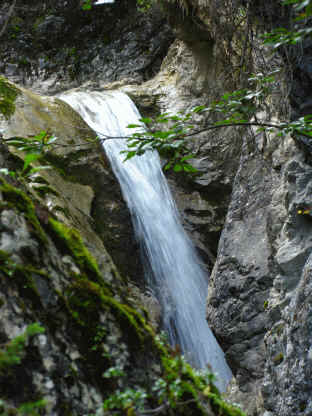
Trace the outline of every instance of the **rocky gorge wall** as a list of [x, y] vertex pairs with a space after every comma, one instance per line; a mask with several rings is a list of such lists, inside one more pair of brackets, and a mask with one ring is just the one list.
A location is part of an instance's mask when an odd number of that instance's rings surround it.
[[[282, 139], [230, 127], [218, 132], [201, 134], [191, 146], [201, 149], [193, 162], [202, 174], [193, 178], [170, 174], [168, 178], [177, 201], [185, 227], [191, 235], [211, 274], [207, 304], [207, 320], [224, 350], [235, 377], [230, 397], [241, 404], [248, 414], [265, 416], [310, 415], [312, 410], [311, 391], [311, 258], [311, 158], [308, 149], [297, 139], [288, 136]], [[244, 85], [248, 73], [286, 67], [282, 57], [272, 56], [270, 50], [256, 43], [245, 47], [244, 25], [234, 30], [237, 12], [243, 3], [222, 2], [222, 8], [213, 1], [162, 2], [171, 30], [160, 17], [160, 11], [153, 11], [149, 28], [153, 27], [156, 14], [163, 24], [152, 41], [164, 45], [160, 56], [166, 58], [154, 66], [153, 53], [146, 55], [152, 69], [147, 73], [140, 72], [140, 57], [125, 65], [133, 51], [130, 47], [133, 39], [146, 45], [147, 39], [140, 39], [140, 30], [126, 25], [120, 41], [129, 46], [120, 54], [114, 52], [117, 39], [109, 47], [99, 41], [94, 63], [86, 62], [74, 80], [67, 77], [56, 80], [53, 68], [40, 76], [45, 80], [41, 89], [50, 93], [82, 84], [86, 80], [93, 80], [79, 87], [85, 89], [120, 89], [131, 95], [143, 114], [184, 110], [211, 102], [225, 92]], [[103, 243], [120, 271], [142, 287], [140, 263], [136, 245], [131, 236], [131, 224], [118, 187], [105, 160], [82, 152], [53, 159], [59, 169], [66, 167], [66, 174], [73, 179], [69, 186], [61, 178], [48, 181], [63, 196], [55, 205], [71, 211], [69, 224], [87, 231], [86, 218], [91, 217], [93, 237], [84, 235], [90, 249], [100, 262], [110, 265]], [[308, 63], [310, 46], [307, 41], [300, 56], [293, 51], [292, 66], [293, 82], [282, 72], [268, 106], [268, 115], [278, 118], [298, 116], [308, 109], [310, 98], [308, 92], [311, 82]], [[286, 19], [278, 10], [266, 10], [265, 2], [249, 2], [254, 11], [247, 24], [252, 25], [254, 17]], [[9, 135], [35, 134], [18, 120], [18, 112], [11, 121]], [[109, 49], [116, 58], [108, 68], [102, 68]], [[7, 75], [24, 78], [16, 73], [10, 73], [10, 57], [6, 55], [7, 62], [4, 70]], [[83, 208], [75, 199], [74, 195], [86, 194]], [[55, 130], [58, 123], [45, 123], [36, 129], [49, 128]], [[21, 115], [25, 110], [25, 98], [18, 107]], [[7, 234], [9, 230], [4, 213], [3, 228]], [[17, 246], [17, 257], [22, 248], [15, 242], [8, 246]], [[129, 263], [129, 250], [137, 260]], [[132, 363], [140, 359], [133, 354]], [[39, 88], [34, 78], [33, 89]], [[139, 368], [145, 368], [146, 363], [139, 363]], [[90, 388], [79, 386], [80, 391]], [[198, 118], [199, 125], [205, 121]]]
[[[310, 195], [311, 158], [308, 150], [300, 145], [300, 138], [295, 141], [291, 138], [280, 139], [229, 129], [219, 134], [207, 135], [203, 138], [205, 145], [196, 164], [202, 163], [204, 174], [202, 198], [211, 206], [217, 193], [219, 197], [218, 206], [227, 205], [227, 212], [218, 246], [217, 256], [210, 278], [207, 305], [207, 319], [224, 350], [235, 376], [240, 392], [234, 391], [233, 396], [244, 403], [248, 414], [283, 415], [297, 414], [308, 415], [311, 411], [311, 387], [309, 383], [311, 369], [309, 323], [311, 311], [308, 279], [311, 248]], [[182, 96], [202, 79], [202, 102], [221, 95], [220, 82], [226, 88], [229, 72], [235, 73], [235, 55], [230, 57], [226, 71], [220, 69], [220, 37], [225, 43], [224, 34], [214, 32], [215, 27], [220, 31], [226, 24], [226, 1], [219, 14], [219, 26], [215, 26], [211, 20], [213, 2], [192, 2], [193, 14], [189, 17], [200, 31], [206, 31], [206, 63], [201, 49], [200, 58], [195, 41], [189, 33], [190, 24], [181, 23], [189, 18], [184, 16], [178, 19], [175, 11], [169, 20], [177, 26], [176, 35], [183, 40], [184, 55], [193, 54], [193, 70], [186, 68], [185, 59], [178, 66], [179, 80], [174, 84], [183, 91]], [[283, 89], [288, 88], [291, 105], [298, 99], [298, 91], [303, 82], [310, 86], [311, 80], [307, 66], [302, 63], [309, 59], [309, 54], [300, 54], [302, 68], [306, 68], [304, 75], [298, 68], [299, 56], [294, 49], [291, 61], [294, 78], [290, 88], [286, 77], [281, 77], [279, 87], [268, 106], [271, 117], [284, 118], [289, 112]], [[285, 67], [284, 61], [275, 56], [273, 60], [268, 50], [254, 44], [249, 63], [253, 71], [269, 71], [278, 67]], [[309, 100], [309, 95], [302, 94], [294, 107], [297, 116]], [[209, 236], [209, 225], [217, 224], [214, 217], [195, 230]], [[192, 221], [192, 211], [183, 205], [186, 220]], [[197, 104], [196, 97], [200, 94], [192, 92], [192, 103]], [[236, 52], [240, 47], [239, 34], [236, 40]], [[232, 85], [239, 81], [235, 77], [229, 80]], [[197, 180], [191, 189], [199, 185]]]
[[[169, 416], [174, 410], [186, 415], [212, 415], [242, 416], [242, 412], [223, 400], [211, 379], [193, 370], [180, 356], [178, 352], [171, 349], [164, 338], [156, 334], [160, 322], [159, 312], [153, 298], [143, 293], [138, 280], [133, 283], [125, 272], [125, 257], [116, 257], [116, 265], [108, 252], [112, 251], [110, 232], [125, 243], [122, 227], [128, 231], [131, 226], [127, 221], [117, 227], [114, 221], [114, 211], [126, 212], [116, 181], [110, 196], [109, 183], [114, 180], [104, 154], [91, 140], [94, 134], [77, 114], [66, 104], [55, 98], [41, 96], [19, 87], [15, 113], [5, 125], [4, 138], [24, 136], [33, 137], [43, 129], [55, 132], [60, 144], [47, 151], [44, 158], [49, 167], [32, 176], [22, 174], [25, 155], [2, 142], [1, 148], [0, 209], [0, 410], [2, 415], [97, 415], [161, 413]], [[95, 209], [97, 194], [103, 194], [101, 213], [102, 229], [97, 231]], [[123, 245], [124, 255], [129, 256], [129, 248]], [[5, 175], [2, 169], [6, 169], [15, 175]]]

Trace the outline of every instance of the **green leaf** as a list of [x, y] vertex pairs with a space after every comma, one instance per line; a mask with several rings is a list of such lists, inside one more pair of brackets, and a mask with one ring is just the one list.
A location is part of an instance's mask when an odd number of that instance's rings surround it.
[[84, 4], [82, 5], [82, 9], [85, 10], [91, 10], [92, 6], [91, 4], [91, 0], [84, 0]]
[[179, 172], [183, 170], [183, 166], [180, 164], [175, 164], [173, 168], [174, 172]]
[[169, 135], [173, 133], [172, 131], [164, 131], [166, 132], [161, 131], [157, 131], [157, 132], [152, 133], [152, 136], [156, 138], [165, 139], [169, 137]]
[[183, 170], [186, 172], [190, 173], [194, 173], [198, 172], [198, 170], [192, 166], [188, 164], [186, 164], [183, 166]]
[[181, 157], [181, 162], [183, 162], [190, 159], [193, 159], [195, 155], [194, 154], [190, 154], [186, 156], [185, 155], [182, 159]]
[[164, 170], [166, 171], [170, 169], [173, 163], [171, 160], [169, 163], [168, 163], [164, 166]]
[[6, 143], [10, 146], [19, 147], [25, 145], [25, 141], [13, 139], [5, 139]]
[[134, 124], [131, 124], [127, 125], [127, 128], [142, 128], [142, 125]]
[[29, 153], [31, 154], [27, 154], [24, 160], [23, 172], [24, 171], [25, 171], [30, 164], [31, 163], [34, 161], [39, 159], [41, 155], [38, 153]]
[[154, 121], [150, 118], [146, 117], [142, 118], [140, 120], [142, 123], [149, 124], [153, 122]]
[[129, 148], [131, 148], [135, 147], [141, 143], [142, 142], [137, 140], [132, 142], [131, 142], [127, 144], [128, 149]]
[[52, 166], [48, 165], [45, 165], [41, 166], [35, 167], [30, 170], [29, 175], [31, 175], [42, 170], [52, 169]]
[[45, 130], [41, 130], [43, 131], [39, 131], [41, 132], [33, 138], [36, 139], [37, 139], [41, 141], [43, 138], [47, 136], [47, 132]]
[[192, 112], [197, 113], [198, 113], [204, 110], [207, 110], [206, 106], [202, 105], [200, 106], [198, 106], [192, 109]]
[[128, 154], [127, 155], [123, 162], [124, 162], [130, 159], [136, 155], [137, 153], [137, 151], [130, 151], [126, 153]]
[[306, 7], [308, 7], [310, 3], [310, 0], [306, 0], [302, 1], [299, 5], [298, 3], [295, 7], [296, 11], [299, 11]]
[[170, 143], [171, 148], [175, 148], [175, 149], [179, 148], [183, 145], [183, 141], [179, 140], [176, 141], [171, 144]]

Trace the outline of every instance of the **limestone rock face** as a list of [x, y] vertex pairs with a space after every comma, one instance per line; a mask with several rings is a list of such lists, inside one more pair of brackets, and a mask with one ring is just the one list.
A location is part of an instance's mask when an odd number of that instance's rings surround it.
[[[90, 79], [110, 82], [127, 77], [133, 82], [141, 82], [150, 78], [156, 74], [167, 51], [173, 40], [173, 35], [160, 8], [155, 6], [147, 13], [138, 12], [136, 0], [127, 1], [117, 0], [111, 4], [93, 6], [91, 10], [82, 10], [83, 1], [74, 0], [72, 1], [43, 1], [38, 3], [28, 2], [16, 7], [7, 29], [6, 42], [1, 43], [0, 48], [1, 57], [0, 72], [19, 84], [23, 83], [42, 93], [52, 94], [58, 91], [75, 87]], [[0, 6], [0, 19], [5, 17], [9, 7], [9, 1]]]
[[[25, 136], [33, 137], [43, 131], [49, 131], [57, 137], [57, 145], [53, 147], [53, 152], [47, 151], [47, 158], [55, 169], [44, 170], [40, 171], [40, 176], [46, 184], [34, 183], [30, 184], [33, 194], [49, 207], [49, 209], [63, 221], [78, 228], [86, 237], [91, 249], [101, 251], [102, 244], [100, 240], [105, 240], [105, 245], [120, 266], [120, 271], [126, 276], [131, 277], [136, 276], [138, 281], [142, 280], [142, 269], [140, 264], [138, 247], [133, 237], [130, 215], [122, 198], [119, 186], [112, 172], [101, 145], [94, 142], [95, 134], [73, 110], [64, 102], [56, 98], [40, 96], [22, 88], [22, 92], [16, 102], [16, 110], [5, 131], [4, 137]], [[40, 192], [44, 185], [48, 185], [47, 192]], [[133, 260], [129, 263], [129, 255]], [[124, 250], [119, 250], [122, 245]], [[96, 227], [97, 233], [93, 232]]]
[[303, 268], [299, 283], [296, 289], [288, 300], [287, 305], [281, 312], [281, 320], [274, 325], [267, 333], [265, 339], [268, 357], [266, 371], [266, 376], [262, 388], [262, 393], [267, 408], [274, 413], [282, 415], [295, 414], [309, 414], [312, 408], [311, 397], [311, 299], [311, 255], [309, 255]]
[[[294, 194], [290, 200], [289, 191], [289, 178], [287, 174], [287, 166], [299, 164], [306, 173], [310, 170], [310, 166], [294, 161], [302, 158], [292, 140], [288, 139], [284, 144], [278, 144], [280, 160], [285, 158], [291, 160], [283, 166], [274, 164], [268, 154], [257, 151], [252, 153], [244, 146], [239, 168], [234, 183], [231, 201], [219, 244], [217, 259], [210, 280], [207, 316], [224, 348], [236, 374], [236, 378], [243, 392], [253, 391], [256, 398], [259, 394], [268, 363], [266, 347], [269, 343], [263, 342], [268, 330], [274, 325], [280, 325], [281, 314], [298, 282], [303, 265], [307, 257], [310, 243], [306, 240], [301, 248], [291, 237], [292, 243], [288, 241], [288, 229], [294, 227], [289, 223], [301, 221], [297, 213], [299, 202]], [[284, 250], [285, 244], [293, 248]], [[272, 403], [277, 397], [272, 396]], [[282, 270], [281, 260], [285, 266]], [[294, 279], [298, 279], [295, 284]]]
[[[282, 140], [270, 137], [266, 140], [260, 135], [253, 136], [240, 131], [241, 136], [238, 140], [232, 128], [223, 133], [233, 138], [231, 145], [227, 147], [233, 155], [230, 167], [226, 156], [220, 164], [220, 154], [225, 155], [226, 141], [218, 139], [218, 135], [207, 135], [202, 139], [206, 140], [203, 161], [204, 171], [203, 182], [207, 187], [200, 195], [205, 198], [214, 187], [214, 182], [205, 178], [216, 177], [216, 188], [224, 198], [222, 203], [228, 209], [218, 246], [216, 260], [211, 274], [207, 304], [207, 319], [224, 350], [235, 375], [240, 392], [236, 391], [232, 396], [243, 403], [249, 414], [266, 415], [309, 414], [311, 407], [309, 392], [310, 366], [309, 351], [310, 347], [309, 322], [309, 274], [311, 246], [311, 223], [310, 219], [311, 199], [311, 156], [298, 147], [297, 142], [288, 137]], [[206, 18], [209, 6], [191, 2], [197, 12], [191, 19], [211, 35], [213, 47], [206, 55], [210, 57], [210, 63], [218, 57], [218, 38], [213, 21]], [[235, 64], [234, 56], [227, 70], [205, 72], [207, 81], [202, 84], [202, 98], [218, 97], [220, 81]], [[174, 24], [178, 25], [177, 34], [192, 51], [193, 67], [200, 68], [204, 61], [196, 55], [186, 29], [182, 35], [183, 27], [173, 19]], [[309, 80], [298, 75], [298, 61], [294, 94]], [[207, 237], [207, 223], [196, 230], [189, 228], [196, 238], [196, 232]], [[275, 101], [273, 113], [278, 117], [283, 110], [281, 104]], [[176, 73], [185, 73], [185, 61], [176, 66]], [[231, 193], [229, 198], [222, 192], [225, 181]], [[266, 62], [268, 66], [283, 65], [277, 61]], [[306, 317], [299, 330], [299, 315]], [[259, 62], [254, 58], [253, 64], [257, 69]], [[216, 159], [210, 149], [214, 144]], [[301, 102], [305, 103], [308, 99], [302, 95]], [[209, 85], [214, 85], [214, 90], [209, 90]], [[229, 174], [235, 172], [235, 179]], [[278, 93], [283, 94], [283, 86]], [[198, 208], [203, 205], [197, 201]], [[193, 165], [200, 163], [196, 159]]]
[[[136, 299], [135, 309], [125, 281], [118, 272], [101, 240], [93, 230], [86, 213], [86, 203], [81, 203], [81, 213], [75, 205], [75, 191], [79, 194], [81, 202], [90, 194], [89, 187], [75, 184], [70, 192], [63, 182], [57, 181], [51, 173], [46, 178], [47, 183], [64, 193], [49, 204], [35, 195], [35, 191], [8, 179], [11, 184], [0, 178], [0, 338], [0, 362], [1, 410], [5, 414], [22, 412], [26, 405], [36, 414], [61, 415], [69, 412], [74, 415], [90, 414], [100, 410], [104, 399], [116, 389], [102, 376], [109, 367], [117, 367], [126, 374], [129, 368], [129, 380], [146, 381], [145, 377], [155, 377], [160, 368], [152, 332], [144, 320], [145, 312]], [[0, 156], [1, 166], [10, 169], [18, 168], [18, 160], [2, 144]], [[54, 201], [58, 201], [58, 219], [52, 208]], [[119, 381], [119, 388], [126, 388], [125, 382]], [[65, 200], [72, 195], [72, 204]]]
[[[311, 244], [311, 159], [309, 147], [301, 147], [302, 141], [288, 137], [281, 139], [230, 128], [219, 133], [199, 135], [194, 145], [200, 146], [200, 152], [193, 162], [204, 175], [191, 179], [174, 176], [169, 177], [184, 223], [208, 265], [213, 263], [207, 302], [207, 320], [224, 349], [238, 386], [233, 388], [232, 399], [241, 402], [249, 414], [266, 415], [309, 414], [311, 407], [309, 392], [310, 367], [309, 305], [309, 279]], [[168, 4], [169, 20], [178, 39], [172, 46], [157, 77], [141, 86], [122, 87], [138, 102], [154, 103], [161, 109], [175, 111], [210, 102], [220, 96], [226, 88], [233, 89], [236, 81], [232, 78], [229, 84], [229, 73], [235, 66], [235, 55], [230, 59], [227, 66], [219, 59], [223, 32], [216, 33], [216, 23], [209, 14], [209, 4], [193, 1], [193, 13], [182, 12], [183, 16], [179, 18], [177, 5]], [[279, 82], [280, 88], [267, 110], [276, 117], [285, 116], [288, 104], [282, 99], [287, 80], [282, 76]], [[256, 52], [252, 62], [255, 72], [262, 67], [256, 56], [263, 54], [264, 59], [270, 59], [266, 51], [254, 45]], [[283, 66], [283, 62], [277, 57], [265, 64], [272, 69]], [[301, 84], [297, 61], [295, 95]], [[299, 315], [305, 317], [299, 330]], [[198, 47], [201, 41], [205, 43], [203, 50]], [[307, 97], [301, 96], [301, 102], [307, 102]], [[309, 79], [303, 78], [302, 82], [307, 83]]]
[[[207, 301], [207, 320], [223, 349], [236, 378], [229, 396], [247, 410], [249, 416], [310, 416], [312, 411], [311, 392], [311, 293], [312, 203], [311, 144], [300, 138], [278, 138], [229, 127], [221, 131], [200, 134], [189, 145], [197, 154], [192, 162], [202, 175], [190, 177], [167, 174], [185, 226], [201, 255], [210, 275], [210, 283]], [[119, 89], [129, 94], [145, 116], [163, 111], [178, 112], [219, 99], [224, 92], [243, 87], [249, 72], [267, 71], [285, 67], [283, 60], [257, 43], [244, 49], [245, 33], [238, 24], [236, 11], [247, 2], [236, 2], [233, 14], [233, 2], [212, 0], [162, 1], [171, 30], [156, 10], [148, 17], [129, 18], [127, 8], [121, 7], [119, 19], [110, 39], [102, 40], [106, 33], [100, 31], [101, 13], [95, 11], [93, 23], [82, 25], [85, 34], [82, 51], [90, 48], [85, 61], [72, 50], [76, 42], [71, 42], [58, 54], [53, 45], [46, 45], [51, 56], [60, 56], [63, 68], [67, 65], [75, 79], [70, 80], [70, 74], [56, 75], [53, 63], [42, 56], [31, 58], [31, 66], [39, 58], [40, 77], [49, 76], [42, 89], [51, 93], [84, 83], [83, 89]], [[71, 144], [73, 136], [81, 149], [73, 151], [69, 146], [47, 155], [57, 170], [41, 174], [57, 194], [42, 195], [34, 187], [28, 190], [39, 202], [48, 205], [57, 218], [80, 229], [87, 246], [96, 258], [107, 283], [121, 296], [114, 284], [116, 279], [126, 302], [131, 303], [131, 297], [138, 298], [137, 287], [132, 288], [116, 275], [116, 268], [141, 286], [142, 271], [128, 213], [115, 180], [103, 154], [86, 152], [84, 137], [94, 135], [81, 120], [73, 119], [74, 132], [66, 127], [62, 113], [68, 117], [69, 108], [55, 99], [50, 100], [25, 92], [9, 125], [7, 135], [33, 135], [46, 128], [60, 136], [65, 144]], [[0, 313], [7, 318], [0, 328], [0, 336], [6, 343], [10, 333], [19, 334], [25, 327], [25, 306], [19, 293], [26, 293], [39, 321], [41, 317], [36, 308], [40, 303], [54, 326], [47, 329], [48, 334], [55, 330], [55, 339], [42, 334], [34, 342], [38, 374], [44, 374], [44, 394], [48, 395], [60, 372], [68, 373], [61, 390], [73, 395], [78, 414], [92, 410], [100, 403], [98, 384], [89, 384], [95, 370], [87, 368], [81, 357], [83, 348], [79, 339], [85, 334], [71, 316], [62, 317], [62, 307], [68, 306], [81, 287], [68, 289], [70, 278], [82, 271], [75, 258], [56, 243], [53, 231], [46, 231], [49, 247], [47, 259], [42, 257], [41, 244], [24, 214], [20, 215], [1, 197], [1, 250], [10, 253], [10, 265], [15, 264], [14, 277], [21, 279], [20, 264], [27, 264], [29, 258], [35, 259], [36, 271], [26, 269], [31, 288], [22, 286], [19, 279], [9, 288], [5, 285], [0, 300]], [[294, 110], [292, 116], [307, 114], [311, 105], [310, 42], [303, 44], [304, 54], [294, 51], [294, 82], [291, 86], [282, 72], [278, 80], [278, 88], [267, 104], [267, 116], [290, 119], [287, 89]], [[148, 361], [123, 344], [124, 333], [110, 313], [101, 311], [100, 319], [113, 327], [113, 340], [105, 341], [115, 358], [120, 356], [149, 369]], [[43, 14], [32, 30], [40, 40], [50, 30], [58, 40], [60, 30], [69, 19], [69, 14], [55, 11], [52, 18]], [[258, 1], [251, 4], [254, 17], [283, 22], [286, 18], [272, 2]], [[10, 43], [5, 48], [5, 59], [0, 65], [7, 74], [21, 79], [21, 64], [11, 58], [18, 55], [14, 48], [9, 52]], [[3, 165], [9, 167], [18, 162], [2, 149]], [[58, 327], [59, 322], [74, 335], [74, 343], [68, 341]], [[40, 270], [46, 266], [54, 279], [45, 279]], [[52, 403], [67, 403], [59, 394], [51, 398]], [[76, 366], [83, 371], [85, 378], [75, 380]], [[45, 224], [46, 212], [38, 206], [40, 220]], [[55, 360], [60, 351], [65, 351], [64, 363]], [[137, 380], [145, 371], [133, 374], [129, 368], [129, 377]], [[96, 34], [88, 42], [88, 36], [93, 30], [102, 37], [101, 42]], [[30, 359], [21, 373], [26, 380]], [[198, 126], [204, 126], [207, 119], [198, 117]], [[39, 382], [33, 378], [34, 392]], [[66, 299], [57, 296], [65, 290]], [[110, 8], [106, 20], [113, 16]], [[121, 349], [113, 350], [113, 342]], [[176, 37], [172, 44], [172, 31]]]
[[[70, 108], [59, 100], [37, 95], [21, 88], [15, 113], [4, 130], [4, 138], [23, 135], [31, 139], [42, 129], [55, 132], [60, 145], [46, 150], [45, 161], [51, 168], [34, 177], [20, 174], [25, 156], [2, 142], [0, 149], [0, 167], [14, 173], [15, 177], [0, 174], [0, 400], [0, 410], [3, 415], [24, 413], [61, 416], [68, 414], [78, 416], [94, 414], [104, 415], [127, 411], [133, 414], [141, 412], [170, 414], [178, 409], [185, 415], [212, 416], [219, 413], [226, 406], [225, 415], [231, 416], [235, 408], [223, 402], [216, 388], [200, 378], [154, 331], [158, 329], [160, 309], [152, 296], [141, 294], [138, 258], [133, 260], [125, 240], [118, 243], [118, 251], [123, 247], [124, 252], [113, 263], [114, 251], [113, 242], [124, 238], [122, 227], [127, 228], [128, 213], [125, 209], [117, 186], [110, 170], [105, 164], [105, 158], [93, 142], [87, 153], [80, 148], [91, 143], [85, 140], [87, 131], [89, 140], [95, 135]], [[133, 233], [128, 230], [128, 235], [133, 245]], [[131, 272], [131, 264], [135, 266], [135, 279]], [[114, 210], [121, 210], [114, 219]], [[171, 395], [178, 390], [180, 396]], [[102, 404], [107, 401], [105, 412]], [[123, 266], [125, 273], [120, 275]]]

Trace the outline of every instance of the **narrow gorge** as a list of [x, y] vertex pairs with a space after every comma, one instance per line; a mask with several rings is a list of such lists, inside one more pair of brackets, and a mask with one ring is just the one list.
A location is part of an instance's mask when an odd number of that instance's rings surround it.
[[[306, 20], [296, 23], [296, 5], [249, 0], [174, 0], [97, 2], [76, 0], [33, 3], [29, 0], [0, 3], [0, 415], [90, 416], [95, 415], [147, 415], [312, 416], [312, 317], [311, 248], [312, 184], [310, 130], [311, 39], [303, 32], [310, 29], [308, 3], [300, 5]], [[147, 130], [161, 151], [127, 149], [127, 136]], [[272, 37], [291, 30], [302, 24], [299, 40]], [[271, 33], [270, 41], [263, 42], [263, 34]], [[170, 146], [165, 142], [171, 133], [174, 138]], [[285, 132], [271, 127], [287, 125]], [[125, 151], [134, 152], [127, 161]]]

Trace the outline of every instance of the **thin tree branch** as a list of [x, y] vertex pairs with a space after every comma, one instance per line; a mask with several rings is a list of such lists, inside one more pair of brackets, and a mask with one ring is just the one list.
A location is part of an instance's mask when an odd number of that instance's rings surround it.
[[[215, 124], [207, 126], [205, 128], [186, 134], [182, 136], [177, 136], [174, 140], [179, 140], [194, 136], [207, 131], [219, 129], [229, 127], [260, 127], [273, 128], [281, 131], [285, 127], [287, 127], [287, 123], [280, 124], [264, 123], [255, 121], [253, 122], [237, 122], [221, 124]], [[126, 140], [131, 139], [141, 141], [147, 140], [145, 137], [121, 136], [109, 136], [104, 134], [100, 132], [95, 132], [98, 134], [98, 138], [93, 141], [95, 142], [89, 142], [77, 144], [66, 144], [56, 143], [51, 146], [54, 147], [78, 147], [89, 146], [96, 143], [102, 143], [107, 140], [119, 140], [121, 139]], [[312, 139], [310, 135], [297, 131], [296, 133], [305, 137]], [[8, 145], [10, 145], [9, 140], [11, 139], [5, 139], [0, 137], [0, 140], [4, 141]], [[148, 138], [151, 139], [151, 137]]]
[[150, 414], [158, 413], [167, 408], [170, 405], [167, 403], [165, 403], [163, 404], [158, 407], [154, 409], [147, 410], [143, 410], [141, 414], [142, 416]]
[[[166, 402], [154, 409], [147, 410], [143, 410], [141, 414], [142, 416], [150, 414], [160, 413], [163, 410], [170, 407], [169, 403], [167, 402]], [[183, 402], [177, 402], [176, 405], [179, 406], [184, 406], [197, 401], [195, 399], [191, 399]]]
[[232, 122], [234, 123], [229, 123], [213, 125], [208, 126], [200, 130], [198, 130], [192, 133], [185, 135], [185, 137], [189, 137], [203, 132], [220, 128], [231, 127], [238, 127], [243, 126], [250, 127], [254, 126], [261, 127], [265, 127], [272, 128], [281, 129], [283, 125], [274, 124], [270, 123], [252, 122]]
[[0, 32], [0, 38], [3, 35], [6, 30], [8, 24], [11, 17], [13, 13], [14, 7], [15, 9], [16, 1], [18, 0], [13, 0], [12, 4], [11, 4], [10, 8], [6, 17], [6, 20]]
[[[176, 140], [183, 138], [191, 137], [204, 132], [211, 130], [228, 127], [239, 127], [243, 126], [250, 127], [254, 126], [261, 127], [265, 127], [272, 128], [281, 129], [287, 124], [274, 124], [270, 123], [252, 122], [242, 122], [238, 123], [234, 122], [233, 123], [212, 125], [206, 126], [205, 128], [186, 134], [181, 137], [177, 136]], [[94, 131], [100, 136], [98, 141], [103, 142], [106, 140], [125, 139], [141, 140], [145, 140], [145, 137], [122, 136], [109, 136], [102, 133], [98, 131]], [[312, 137], [299, 132], [303, 135], [307, 137]], [[81, 128], [84, 129], [86, 128]], [[67, 145], [62, 145], [65, 146]]]

